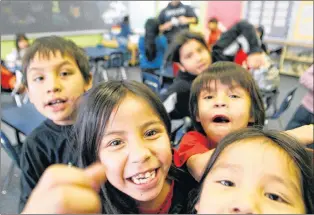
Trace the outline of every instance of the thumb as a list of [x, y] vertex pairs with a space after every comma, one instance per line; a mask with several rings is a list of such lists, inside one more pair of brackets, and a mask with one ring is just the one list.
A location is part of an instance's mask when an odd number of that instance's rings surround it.
[[85, 174], [92, 180], [94, 190], [98, 192], [102, 184], [104, 184], [107, 180], [105, 169], [105, 167], [100, 163], [98, 162], [91, 165], [84, 170]]

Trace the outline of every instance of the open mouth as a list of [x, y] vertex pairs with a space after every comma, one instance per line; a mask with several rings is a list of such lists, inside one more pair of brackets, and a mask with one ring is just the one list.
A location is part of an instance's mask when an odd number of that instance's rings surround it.
[[46, 105], [49, 106], [53, 106], [58, 104], [62, 104], [66, 102], [67, 100], [60, 99], [57, 99], [49, 101]]
[[218, 115], [214, 117], [212, 121], [216, 123], [229, 123], [230, 121], [230, 119], [226, 116], [220, 115]]
[[145, 172], [143, 173], [138, 174], [127, 179], [129, 180], [135, 184], [138, 185], [147, 184], [152, 181], [156, 177], [158, 169], [153, 169], [155, 170]]

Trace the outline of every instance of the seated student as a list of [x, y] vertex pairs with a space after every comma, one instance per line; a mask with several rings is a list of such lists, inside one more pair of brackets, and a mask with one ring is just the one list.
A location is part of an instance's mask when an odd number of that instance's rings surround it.
[[155, 19], [151, 18], [146, 21], [145, 26], [145, 36], [140, 37], [138, 46], [139, 48], [139, 54], [140, 67], [144, 73], [145, 72], [154, 73], [154, 71], [160, 69], [163, 63], [164, 57], [164, 55], [167, 49], [167, 40], [165, 36], [163, 35], [159, 35], [159, 24], [157, 19]]
[[6, 60], [6, 66], [7, 66], [9, 70], [13, 71], [18, 68], [21, 67], [22, 59], [26, 51], [26, 49], [30, 46], [29, 41], [25, 34], [17, 34], [15, 40], [15, 48], [11, 53], [7, 55]]
[[215, 44], [220, 37], [222, 33], [222, 31], [224, 31], [227, 29], [222, 30], [221, 28], [222, 28], [217, 18], [213, 17], [208, 20], [207, 28], [207, 32], [206, 39], [209, 50], [211, 50], [213, 45]]
[[[242, 20], [241, 22], [237, 23], [229, 30], [223, 34], [213, 48], [211, 55], [203, 38], [203, 35], [196, 33], [187, 31], [183, 31], [177, 34], [174, 40], [170, 46], [167, 53], [167, 60], [178, 64], [180, 68], [178, 75], [166, 93], [162, 95], [162, 99], [166, 108], [172, 119], [178, 119], [189, 116], [189, 111], [188, 102], [192, 81], [213, 62], [220, 61], [233, 61], [233, 58], [236, 52], [232, 53], [228, 52], [233, 44], [237, 43], [238, 38], [243, 38], [249, 43], [246, 43], [248, 46], [246, 50], [248, 54], [248, 58], [247, 63], [253, 68], [258, 68], [261, 64], [262, 52], [258, 42], [255, 31], [254, 26]], [[236, 50], [240, 48], [235, 46]]]
[[78, 145], [80, 167], [88, 169], [70, 168], [65, 165], [54, 165], [48, 168], [37, 185], [28, 201], [23, 213], [31, 214], [36, 213], [68, 213], [73, 214], [80, 213], [84, 214], [89, 213], [120, 214], [132, 213], [137, 214], [159, 214], [186, 213], [188, 192], [197, 185], [191, 176], [176, 168], [172, 163], [172, 156], [170, 140], [171, 125], [170, 120], [160, 99], [148, 87], [141, 83], [133, 81], [109, 81], [97, 85], [86, 95], [80, 107], [77, 120], [74, 127], [73, 143]]
[[[243, 67], [231, 62], [216, 62], [194, 80], [191, 90], [190, 101], [190, 108], [192, 121], [196, 131], [190, 131], [184, 135], [180, 144], [177, 155], [174, 160], [178, 167], [185, 166], [198, 182], [204, 170], [204, 165], [209, 159], [213, 149], [217, 147], [217, 143], [228, 134], [243, 128], [252, 126], [261, 127], [264, 125], [265, 117], [265, 112], [263, 102], [258, 88], [253, 78]], [[313, 125], [288, 131], [286, 132], [298, 138], [303, 145], [313, 143]]]
[[205, 214], [314, 214], [313, 158], [313, 154], [311, 155], [294, 139], [277, 131], [264, 131], [257, 129], [251, 128], [237, 131], [228, 135], [222, 140], [213, 154], [210, 160], [206, 165], [206, 169], [200, 182], [201, 184], [199, 190], [195, 192], [191, 202], [195, 204], [195, 209], [192, 213]]
[[30, 100], [35, 106], [38, 111], [48, 118], [28, 136], [22, 148], [20, 165], [21, 171], [21, 187], [20, 210], [22, 210], [33, 189], [34, 189], [41, 176], [48, 166], [57, 163], [66, 163], [71, 162], [75, 165], [75, 161], [71, 159], [68, 144], [66, 140], [74, 122], [76, 113], [75, 108], [77, 100], [91, 87], [92, 79], [90, 72], [88, 59], [81, 48], [71, 41], [55, 36], [38, 38], [28, 49], [23, 58], [23, 72], [25, 83]]

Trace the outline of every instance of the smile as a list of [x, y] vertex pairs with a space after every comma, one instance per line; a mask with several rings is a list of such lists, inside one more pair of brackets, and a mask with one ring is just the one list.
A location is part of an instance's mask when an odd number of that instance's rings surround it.
[[146, 184], [152, 181], [156, 176], [156, 168], [155, 170], [143, 173], [141, 173], [130, 178], [130, 180], [134, 183], [138, 185], [142, 184]]

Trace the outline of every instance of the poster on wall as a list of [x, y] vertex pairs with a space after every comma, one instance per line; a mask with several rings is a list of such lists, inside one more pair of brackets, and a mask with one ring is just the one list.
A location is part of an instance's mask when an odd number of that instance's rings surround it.
[[265, 36], [274, 38], [283, 39], [287, 39], [289, 29], [292, 9], [294, 2], [292, 1], [247, 1], [247, 8], [245, 18], [254, 25], [260, 25], [264, 26], [265, 32]]

